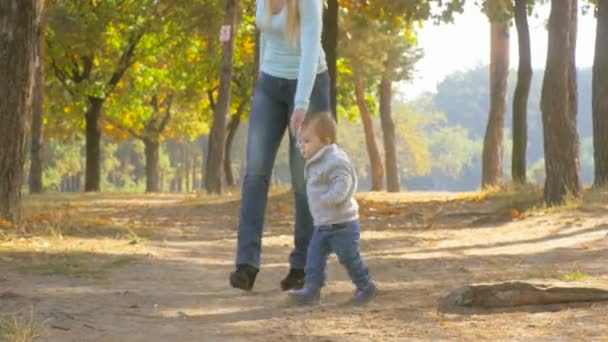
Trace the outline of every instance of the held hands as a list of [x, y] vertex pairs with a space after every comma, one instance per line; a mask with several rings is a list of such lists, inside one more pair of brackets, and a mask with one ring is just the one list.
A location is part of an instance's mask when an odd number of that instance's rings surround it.
[[292, 114], [290, 121], [290, 131], [292, 135], [292, 136], [296, 136], [305, 118], [306, 114], [306, 110], [302, 109], [295, 109]]
[[331, 202], [324, 200], [322, 200], [321, 203], [320, 202], [322, 208], [328, 209], [334, 207], [334, 206]]

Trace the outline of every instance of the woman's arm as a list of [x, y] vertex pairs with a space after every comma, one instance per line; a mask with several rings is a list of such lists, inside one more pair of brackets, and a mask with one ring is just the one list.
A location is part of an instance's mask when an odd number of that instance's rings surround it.
[[264, 35], [260, 29], [259, 34], [259, 39], [258, 44], [259, 44], [258, 48], [259, 50], [258, 61], [259, 65], [257, 66], [256, 66], [258, 69], [258, 74], [260, 70], [259, 69], [260, 66], [262, 62], [264, 54], [263, 53], [265, 45], [265, 39]]
[[309, 102], [317, 72], [321, 50], [322, 15], [323, 13], [322, 0], [299, 0], [300, 22], [300, 38], [301, 58], [299, 68], [298, 79], [294, 102], [294, 109], [308, 110]]

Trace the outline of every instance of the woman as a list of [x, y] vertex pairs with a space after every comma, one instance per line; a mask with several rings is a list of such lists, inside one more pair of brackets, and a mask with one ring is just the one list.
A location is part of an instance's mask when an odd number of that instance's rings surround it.
[[289, 161], [295, 200], [294, 248], [289, 258], [290, 266], [289, 274], [280, 283], [282, 290], [298, 289], [303, 286], [306, 252], [314, 229], [307, 202], [303, 171], [304, 161], [296, 146], [295, 135], [306, 115], [330, 110], [329, 97], [329, 80], [324, 52], [321, 46], [323, 0], [256, 0], [256, 23], [261, 32], [260, 47], [261, 65], [252, 103], [248, 133], [246, 174], [244, 179], [237, 248], [236, 269], [230, 276], [230, 283], [233, 287], [249, 291], [253, 287], [260, 265], [261, 241], [268, 195], [269, 182], [277, 151], [285, 131], [289, 125], [290, 133]]

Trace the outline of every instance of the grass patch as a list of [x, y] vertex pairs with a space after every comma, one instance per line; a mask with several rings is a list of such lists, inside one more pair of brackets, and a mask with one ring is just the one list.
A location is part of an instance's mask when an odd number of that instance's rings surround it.
[[563, 203], [558, 205], [547, 205], [544, 201], [544, 191], [543, 187], [532, 185], [517, 185], [511, 184], [505, 187], [492, 187], [475, 193], [465, 194], [458, 197], [462, 200], [467, 200], [475, 202], [485, 202], [489, 203], [495, 207], [497, 212], [506, 212], [511, 211], [516, 216], [524, 217], [529, 214], [547, 214], [584, 209], [597, 208], [595, 207], [605, 208], [608, 201], [608, 189], [587, 188], [583, 190], [581, 196], [577, 197], [570, 194], [566, 195]]
[[587, 280], [590, 276], [587, 274], [578, 270], [572, 272], [560, 274], [557, 277], [559, 280], [567, 282], [583, 281]]
[[0, 321], [0, 341], [15, 342], [28, 342], [32, 341], [39, 336], [40, 326], [33, 320], [33, 309], [30, 309], [29, 315], [25, 317], [19, 314], [10, 316], [5, 318]]
[[120, 256], [114, 257], [109, 261], [102, 261], [93, 256], [78, 254], [80, 255], [60, 254], [62, 255], [44, 254], [46, 255], [34, 257], [29, 262], [22, 262], [17, 266], [17, 270], [24, 272], [33, 272], [48, 275], [54, 275], [78, 278], [88, 277], [91, 278], [101, 278], [107, 275], [109, 271], [115, 268], [123, 267], [135, 261], [135, 258], [131, 256]]

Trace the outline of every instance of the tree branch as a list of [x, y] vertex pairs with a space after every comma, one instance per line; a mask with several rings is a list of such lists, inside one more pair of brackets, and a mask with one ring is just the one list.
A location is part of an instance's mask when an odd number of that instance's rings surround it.
[[108, 83], [108, 88], [105, 94], [106, 97], [112, 92], [118, 83], [132, 63], [132, 58], [135, 52], [135, 48], [143, 36], [145, 32], [141, 31], [131, 38], [129, 43], [127, 47], [123, 53], [121, 57], [118, 65], [116, 69]]
[[146, 139], [145, 138], [144, 136], [138, 133], [134, 130], [125, 126], [120, 124], [112, 119], [104, 115], [101, 119], [106, 121], [117, 128], [126, 132], [135, 138], [142, 140]]
[[207, 90], [207, 94], [212, 110], [215, 110], [215, 106], [216, 106], [215, 100], [213, 94], [214, 91], [218, 89], [218, 87], [213, 87], [215, 88], [209, 89]]
[[172, 114], [171, 111], [172, 104], [173, 100], [173, 93], [170, 93], [164, 102], [166, 103], [166, 109], [165, 114], [158, 129], [158, 133], [161, 134], [164, 130], [169, 122]]

